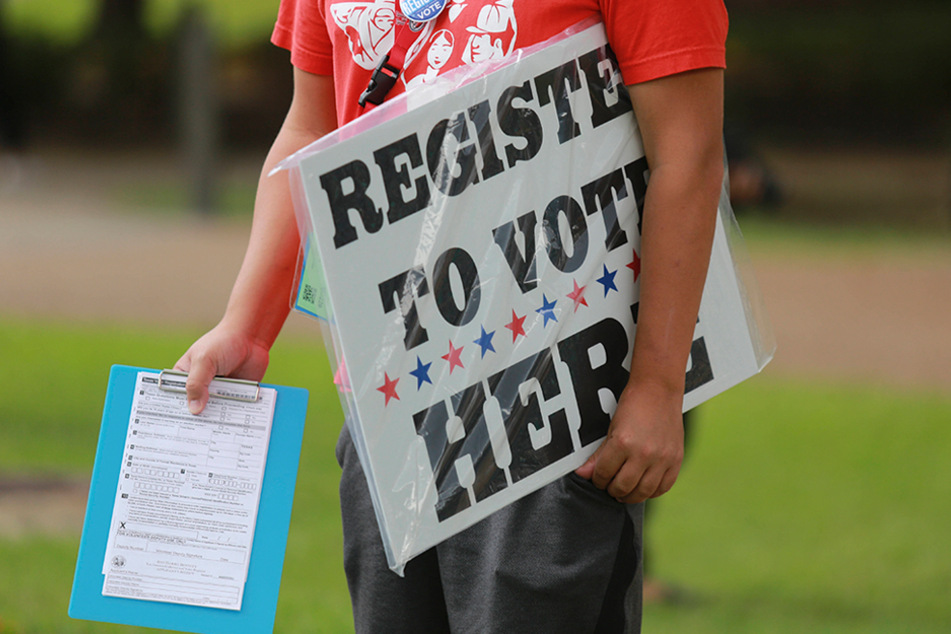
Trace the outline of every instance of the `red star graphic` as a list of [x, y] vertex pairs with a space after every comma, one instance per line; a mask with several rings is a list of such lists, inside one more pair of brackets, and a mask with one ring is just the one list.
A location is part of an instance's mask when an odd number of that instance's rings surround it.
[[516, 340], [518, 335], [526, 336], [523, 325], [526, 318], [526, 316], [518, 317], [514, 310], [512, 312], [512, 321], [504, 326], [512, 331], [513, 343]]
[[637, 282], [639, 276], [641, 271], [641, 260], [635, 249], [633, 252], [633, 261], [626, 266], [629, 268], [634, 272], [634, 281]]
[[377, 388], [378, 391], [382, 392], [385, 396], [385, 406], [388, 405], [391, 398], [395, 398], [396, 400], [400, 400], [396, 390], [397, 383], [401, 379], [397, 378], [392, 380], [389, 378], [387, 373], [385, 373], [385, 381], [383, 386]]
[[574, 311], [576, 312], [579, 306], [580, 305], [589, 306], [584, 296], [586, 286], [579, 287], [576, 280], [573, 280], [574, 290], [566, 296], [574, 302]]
[[449, 352], [441, 357], [443, 359], [449, 362], [450, 366], [450, 375], [456, 366], [464, 368], [464, 366], [460, 359], [461, 351], [463, 350], [464, 346], [457, 348], [454, 347], [451, 341], [449, 341]]

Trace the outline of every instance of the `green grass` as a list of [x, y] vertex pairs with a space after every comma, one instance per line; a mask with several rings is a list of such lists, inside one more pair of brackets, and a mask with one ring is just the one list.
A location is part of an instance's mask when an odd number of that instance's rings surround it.
[[[159, 214], [166, 217], [185, 217], [193, 213], [194, 204], [188, 186], [182, 179], [163, 181], [155, 179], [141, 182], [130, 182], [114, 189], [111, 196], [117, 206], [133, 209], [138, 213]], [[249, 218], [252, 214], [257, 184], [256, 179], [251, 181], [234, 178], [221, 180], [217, 189], [212, 212], [217, 218]]]
[[[688, 601], [678, 606], [647, 606], [644, 630], [649, 633], [802, 632], [858, 633], [945, 632], [951, 627], [948, 593], [951, 588], [951, 464], [946, 455], [951, 442], [951, 399], [948, 395], [776, 380], [765, 373], [703, 405], [693, 427], [687, 463], [676, 488], [656, 505], [648, 536], [654, 574], [687, 590]], [[171, 364], [197, 333], [0, 321], [0, 347], [7, 362], [0, 367], [0, 471], [86, 473], [91, 468], [109, 365], [115, 362], [163, 367]], [[350, 631], [349, 603], [341, 570], [341, 540], [336, 495], [338, 471], [331, 452], [340, 422], [339, 404], [330, 385], [328, 364], [315, 338], [287, 340], [275, 347], [269, 381], [309, 387], [311, 399], [276, 627], [283, 634]], [[71, 620], [65, 616], [79, 536], [0, 541], [0, 620], [15, 634], [144, 631]]]
[[683, 606], [648, 609], [645, 625], [647, 632], [940, 632], [951, 626], [951, 545], [946, 538], [951, 532], [951, 466], [945, 454], [951, 443], [951, 400], [946, 395], [886, 392], [861, 386], [798, 384], [758, 377], [701, 407], [686, 466], [674, 491], [656, 505], [656, 521], [647, 533], [657, 575], [689, 590], [695, 600]]
[[0, 346], [5, 362], [0, 365], [0, 382], [3, 392], [0, 407], [0, 472], [21, 471], [44, 471], [89, 472], [92, 467], [108, 371], [112, 363], [166, 367], [173, 365], [190, 338], [186, 335], [158, 335], [126, 328], [65, 326], [30, 322], [3, 322], [0, 332]]
[[850, 258], [856, 255], [913, 255], [917, 258], [927, 255], [945, 258], [951, 255], [951, 233], [943, 229], [928, 229], [914, 226], [877, 224], [872, 222], [858, 223], [823, 223], [799, 220], [784, 212], [783, 217], [779, 218], [767, 211], [751, 209], [737, 213], [737, 221], [744, 240], [750, 251], [768, 253], [786, 252], [799, 255], [808, 254], [823, 257]]

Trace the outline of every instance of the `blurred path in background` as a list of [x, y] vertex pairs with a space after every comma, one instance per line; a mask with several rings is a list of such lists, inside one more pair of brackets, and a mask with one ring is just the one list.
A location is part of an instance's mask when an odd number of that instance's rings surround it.
[[[223, 310], [245, 246], [250, 218], [205, 219], [162, 208], [156, 200], [152, 211], [130, 210], [130, 198], [143, 207], [143, 192], [159, 191], [154, 184], [180, 181], [179, 165], [173, 155], [97, 155], [44, 152], [25, 162], [18, 184], [0, 182], [0, 316], [88, 322], [159, 324], [203, 330], [214, 325]], [[913, 243], [895, 248], [808, 248], [751, 246], [753, 264], [776, 335], [778, 352], [766, 373], [808, 379], [834, 378], [951, 392], [951, 245], [935, 244], [917, 250]], [[232, 159], [221, 174], [224, 181], [245, 183], [250, 193], [257, 179], [258, 157]], [[770, 156], [779, 172], [809, 172], [810, 156]], [[320, 336], [311, 321], [295, 313], [286, 330], [294, 336]], [[825, 174], [827, 157], [813, 157], [813, 163]], [[912, 165], [918, 169], [939, 169], [943, 162]], [[852, 165], [859, 170], [869, 157], [857, 154]], [[835, 163], [841, 165], [848, 157], [838, 156]]]
[[[242, 258], [250, 225], [250, 212], [242, 217], [206, 218], [169, 207], [184, 197], [180, 165], [173, 154], [107, 154], [58, 152], [38, 154], [22, 162], [17, 183], [0, 181], [0, 316], [69, 320], [80, 323], [131, 323], [207, 329], [219, 320]], [[259, 169], [258, 157], [233, 159], [221, 172], [222, 182], [239, 183], [251, 198]], [[289, 322], [289, 330], [317, 332], [305, 319], [295, 315]]]

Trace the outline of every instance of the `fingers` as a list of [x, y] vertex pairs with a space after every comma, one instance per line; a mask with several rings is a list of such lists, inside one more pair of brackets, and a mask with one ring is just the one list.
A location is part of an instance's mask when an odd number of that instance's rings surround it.
[[631, 389], [622, 394], [604, 440], [588, 460], [575, 471], [580, 476], [590, 479], [593, 484], [621, 502], [632, 503], [661, 495], [672, 487], [678, 475], [683, 459], [682, 397], [679, 393], [663, 394], [659, 397], [651, 391]]
[[[612, 495], [619, 501], [628, 504], [640, 503], [648, 499], [658, 497], [669, 491], [673, 486], [677, 478], [678, 470], [671, 468], [666, 470], [660, 469], [652, 469], [642, 477], [635, 488], [626, 494]], [[611, 493], [610, 486], [607, 491]]]
[[594, 467], [591, 480], [598, 488], [607, 490], [613, 483], [615, 490], [621, 487], [628, 487], [632, 489], [636, 484], [640, 474], [629, 465], [622, 474], [622, 469], [627, 461], [626, 454], [611, 439], [606, 439], [599, 449], [599, 457]]
[[622, 503], [637, 503], [653, 497], [658, 497], [671, 489], [678, 476], [681, 460], [678, 456], [668, 456], [663, 453], [653, 454], [642, 447], [637, 451], [625, 451], [620, 443], [613, 442], [610, 438], [604, 441], [586, 463], [576, 470], [577, 475], [591, 480], [593, 484]]

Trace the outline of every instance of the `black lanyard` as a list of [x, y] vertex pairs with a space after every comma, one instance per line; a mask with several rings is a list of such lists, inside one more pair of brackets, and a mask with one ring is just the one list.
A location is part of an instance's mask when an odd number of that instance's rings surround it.
[[401, 74], [406, 61], [406, 54], [427, 22], [436, 18], [447, 5], [447, 0], [399, 0], [394, 27], [394, 44], [388, 53], [384, 55], [372, 73], [367, 87], [358, 99], [359, 105], [365, 108], [367, 103], [374, 105], [381, 105]]

